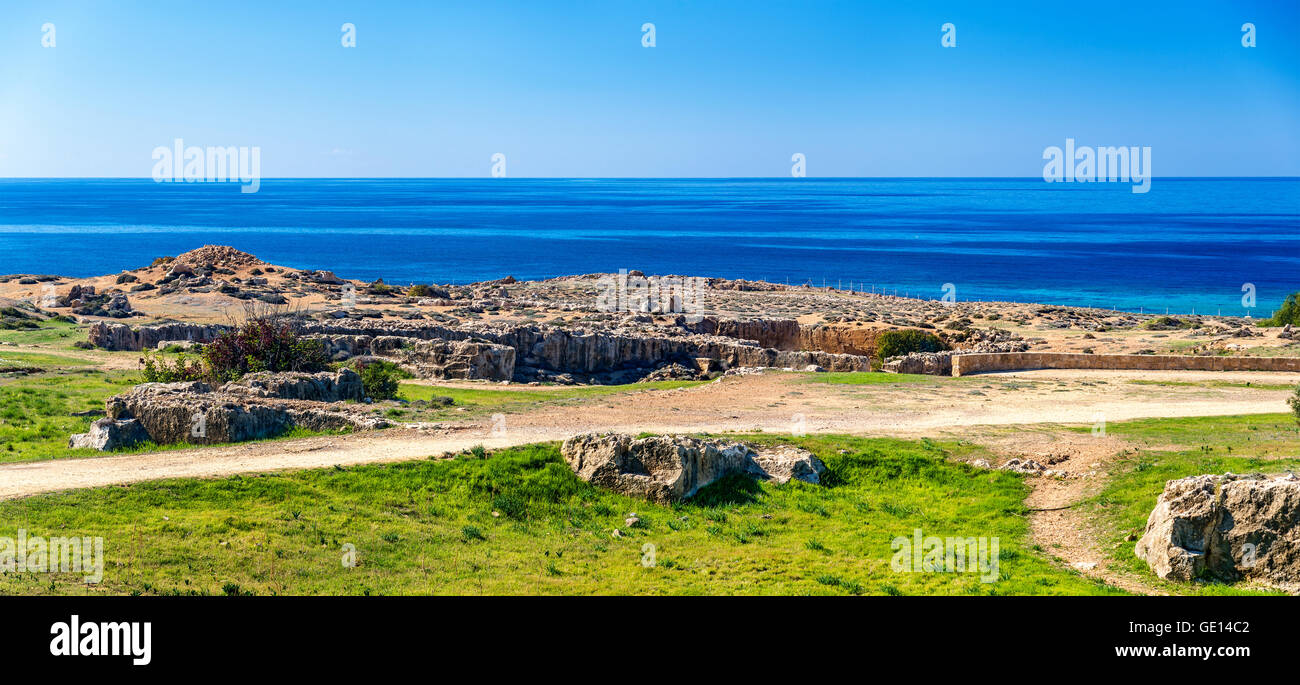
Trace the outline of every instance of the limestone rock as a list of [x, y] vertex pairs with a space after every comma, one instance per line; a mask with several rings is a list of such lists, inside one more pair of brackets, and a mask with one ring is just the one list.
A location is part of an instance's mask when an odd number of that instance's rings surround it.
[[621, 434], [585, 434], [570, 438], [563, 443], [561, 452], [566, 461], [579, 477], [599, 487], [665, 504], [684, 500], [696, 494], [699, 489], [730, 474], [745, 471], [749, 458], [749, 449], [735, 444], [719, 446], [713, 443], [682, 436], [659, 436], [637, 439]]
[[752, 455], [750, 473], [760, 477], [770, 479], [780, 484], [784, 484], [795, 478], [813, 484], [820, 484], [827, 470], [819, 458], [806, 450], [787, 445], [780, 445], [774, 447], [762, 449]]
[[88, 433], [71, 435], [67, 446], [72, 449], [87, 448], [108, 451], [131, 446], [148, 440], [149, 436], [141, 424], [134, 419], [116, 420], [109, 418], [103, 418], [91, 423]]
[[638, 439], [622, 434], [582, 434], [563, 442], [561, 452], [569, 466], [580, 478], [603, 488], [663, 504], [682, 501], [695, 495], [700, 489], [729, 475], [740, 473], [787, 483], [792, 477], [818, 484], [826, 469], [820, 460], [806, 451], [787, 446], [774, 448], [758, 453], [745, 444], [707, 441], [685, 436], [656, 436]]
[[1226, 474], [1195, 476], [1168, 482], [1148, 520], [1145, 533], [1136, 543], [1135, 552], [1161, 578], [1186, 581], [1202, 578], [1212, 578], [1226, 582], [1249, 580], [1276, 586], [1294, 592], [1300, 590], [1300, 480], [1294, 476], [1275, 478]]
[[277, 373], [265, 372], [248, 374], [238, 380], [222, 385], [220, 392], [266, 398], [274, 398], [326, 402], [361, 401], [366, 399], [361, 377], [353, 370], [345, 368], [335, 372], [306, 373], [284, 372]]
[[[320, 402], [262, 397], [257, 394], [258, 388], [247, 388], [247, 392], [215, 392], [204, 382], [146, 383], [106, 400], [106, 415], [113, 420], [136, 419], [151, 440], [159, 444], [188, 443], [200, 445], [271, 438], [297, 427], [313, 430], [334, 430], [348, 428], [363, 430], [386, 427], [385, 421], [356, 406], [331, 406]], [[295, 392], [299, 386], [287, 383], [285, 392]]]

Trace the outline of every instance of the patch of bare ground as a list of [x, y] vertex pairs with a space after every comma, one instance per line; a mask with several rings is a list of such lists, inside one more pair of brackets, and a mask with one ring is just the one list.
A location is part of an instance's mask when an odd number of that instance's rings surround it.
[[1165, 594], [1130, 574], [1115, 568], [1108, 553], [1099, 546], [1092, 522], [1073, 507], [1101, 489], [1112, 461], [1130, 445], [1116, 437], [1061, 431], [1044, 428], [1022, 430], [985, 439], [974, 437], [967, 438], [985, 445], [1003, 457], [997, 466], [1011, 458], [1030, 458], [1066, 476], [1026, 475], [1026, 482], [1031, 489], [1025, 503], [1030, 509], [1031, 540], [1060, 563], [1116, 587], [1139, 594]]

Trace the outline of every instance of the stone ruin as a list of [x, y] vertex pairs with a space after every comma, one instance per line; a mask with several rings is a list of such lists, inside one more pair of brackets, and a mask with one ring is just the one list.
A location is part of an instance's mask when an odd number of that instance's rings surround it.
[[360, 376], [348, 368], [337, 372], [307, 373], [254, 373], [216, 388], [202, 382], [146, 383], [106, 400], [106, 417], [93, 423], [88, 433], [72, 435], [68, 447], [110, 451], [148, 441], [158, 444], [185, 443], [203, 445], [272, 438], [296, 428], [319, 431], [344, 429], [365, 430], [387, 427], [388, 423], [365, 410], [366, 405], [353, 406], [343, 403], [365, 400]]

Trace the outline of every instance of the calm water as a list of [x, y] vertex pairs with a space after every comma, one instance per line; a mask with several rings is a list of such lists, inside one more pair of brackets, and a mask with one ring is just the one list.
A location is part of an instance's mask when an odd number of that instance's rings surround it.
[[878, 179], [565, 180], [264, 180], [257, 194], [242, 194], [231, 184], [157, 184], [150, 180], [0, 180], [0, 273], [54, 273], [81, 277], [119, 271], [210, 243], [232, 245], [276, 264], [333, 270], [341, 276], [395, 282], [462, 282], [503, 277], [532, 278], [637, 268], [649, 273], [742, 277], [794, 283], [859, 284], [938, 299], [946, 282], [956, 285], [958, 299], [1014, 300], [1163, 311], [1242, 314], [1242, 284], [1256, 285], [1259, 307], [1251, 313], [1268, 315], [1286, 293], [1300, 289], [1300, 179], [1156, 179], [1149, 194], [1137, 195], [1121, 184], [1048, 184], [1039, 179], [882, 180]]

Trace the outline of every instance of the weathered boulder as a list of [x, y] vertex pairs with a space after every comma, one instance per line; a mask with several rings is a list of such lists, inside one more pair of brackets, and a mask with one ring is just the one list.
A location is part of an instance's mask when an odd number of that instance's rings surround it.
[[751, 474], [783, 484], [792, 479], [796, 479], [819, 485], [827, 470], [820, 459], [807, 450], [787, 445], [779, 445], [763, 449], [751, 455], [752, 466], [748, 469]]
[[1148, 520], [1145, 532], [1135, 545], [1135, 552], [1160, 578], [1187, 581], [1206, 577], [1227, 582], [1246, 580], [1272, 585], [1292, 591], [1300, 590], [1300, 478], [1290, 475], [1278, 478], [1225, 474], [1195, 476], [1168, 482]]
[[131, 446], [148, 440], [149, 436], [141, 424], [134, 419], [116, 420], [109, 418], [104, 418], [91, 423], [88, 433], [71, 435], [68, 444], [69, 449], [86, 448], [108, 451]]
[[922, 352], [917, 352], [902, 356], [892, 357], [885, 361], [882, 367], [882, 371], [894, 373], [938, 375], [952, 375], [952, 352], [945, 351], [936, 353]]
[[231, 394], [265, 398], [272, 398], [326, 402], [361, 401], [365, 399], [364, 388], [360, 376], [351, 369], [344, 368], [334, 372], [307, 373], [291, 372], [263, 372], [247, 374], [239, 380], [227, 383], [220, 388], [220, 392]]
[[660, 381], [683, 380], [693, 380], [697, 379], [699, 375], [696, 371], [681, 364], [671, 363], [658, 368], [639, 379], [637, 382], [647, 383]]
[[404, 339], [408, 345], [387, 352], [395, 357], [422, 378], [449, 379], [463, 379], [510, 380], [514, 377], [516, 349], [508, 346], [475, 340], [446, 340], [418, 341], [411, 343], [410, 339]]
[[191, 341], [201, 343], [206, 343], [216, 339], [222, 332], [229, 330], [229, 326], [176, 323], [134, 327], [124, 324], [100, 322], [89, 327], [89, 342], [98, 347], [110, 350], [139, 350], [156, 348], [160, 342], [171, 341]]
[[319, 402], [260, 397], [256, 388], [248, 388], [246, 393], [215, 392], [206, 384], [198, 382], [180, 383], [145, 383], [105, 401], [108, 418], [117, 420], [136, 419], [151, 439], [158, 444], [189, 443], [198, 445], [242, 441], [275, 437], [297, 426], [311, 430], [370, 429], [385, 427], [388, 423], [361, 408], [345, 405], [332, 407]]
[[785, 446], [759, 454], [745, 444], [707, 441], [685, 436], [655, 436], [637, 439], [625, 434], [582, 434], [566, 440], [560, 449], [566, 461], [579, 477], [599, 487], [663, 504], [677, 502], [694, 496], [700, 489], [729, 475], [739, 473], [786, 483], [793, 477], [817, 484], [826, 467], [810, 453]]

